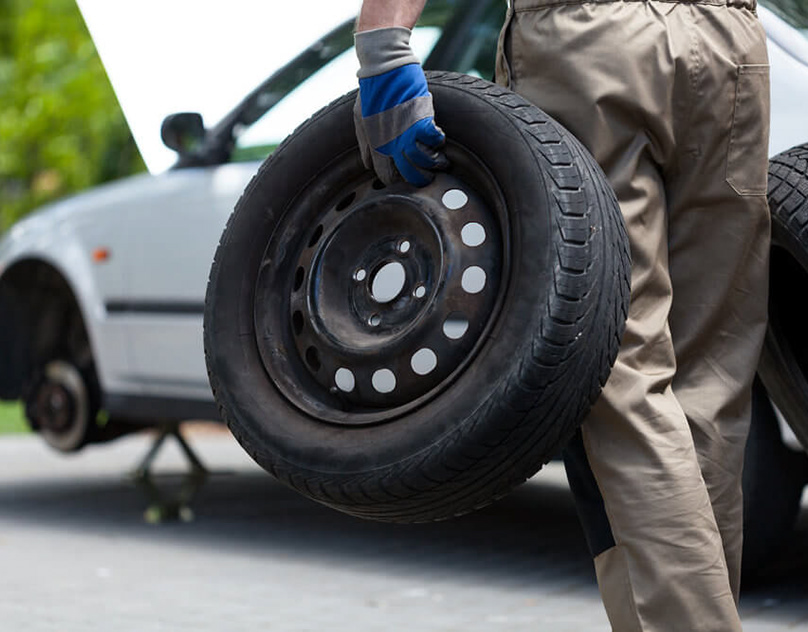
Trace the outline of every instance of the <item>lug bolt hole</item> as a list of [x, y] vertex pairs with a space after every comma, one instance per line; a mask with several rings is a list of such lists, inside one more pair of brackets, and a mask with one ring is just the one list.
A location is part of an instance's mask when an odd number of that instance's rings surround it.
[[360, 282], [364, 281], [366, 279], [367, 275], [367, 271], [363, 269], [359, 269], [354, 272], [354, 273], [353, 277], [355, 281]]
[[419, 285], [414, 289], [413, 294], [414, 297], [420, 299], [424, 298], [426, 294], [426, 289], [423, 285]]
[[398, 245], [398, 249], [399, 253], [403, 254], [407, 254], [410, 250], [411, 248], [411, 244], [409, 241], [405, 240]]
[[381, 323], [381, 318], [378, 314], [374, 314], [370, 316], [368, 320], [368, 324], [373, 327], [378, 327]]

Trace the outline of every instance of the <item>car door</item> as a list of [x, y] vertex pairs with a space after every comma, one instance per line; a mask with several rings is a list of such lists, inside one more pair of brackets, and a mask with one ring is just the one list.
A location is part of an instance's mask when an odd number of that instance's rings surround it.
[[151, 186], [125, 211], [131, 256], [127, 259], [125, 279], [127, 297], [109, 308], [126, 321], [130, 362], [130, 381], [138, 385], [140, 393], [155, 396], [200, 399], [210, 398], [202, 348], [202, 319], [207, 275], [219, 237], [238, 197], [257, 168], [256, 162], [171, 170], [152, 179]]

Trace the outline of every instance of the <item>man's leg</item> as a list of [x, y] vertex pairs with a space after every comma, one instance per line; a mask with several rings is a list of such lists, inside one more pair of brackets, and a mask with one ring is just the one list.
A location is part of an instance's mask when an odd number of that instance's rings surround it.
[[693, 5], [669, 18], [680, 21], [679, 30], [700, 31], [702, 65], [698, 77], [698, 90], [704, 97], [692, 106], [691, 121], [684, 138], [679, 139], [679, 158], [669, 180], [669, 255], [674, 301], [669, 319], [678, 364], [673, 389], [687, 416], [723, 543], [733, 595], [739, 599], [742, 540], [742, 504], [741, 479], [745, 446], [751, 410], [751, 388], [764, 335], [767, 315], [769, 216], [766, 198], [769, 106], [768, 61], [763, 29], [749, 9]]
[[686, 70], [695, 61], [692, 42], [679, 42], [677, 51], [669, 38], [666, 14], [682, 7], [668, 3], [581, 4], [544, 8], [541, 0], [515, 0], [515, 15], [504, 42], [508, 64], [499, 64], [514, 88], [556, 117], [584, 142], [605, 170], [620, 200], [632, 245], [632, 302], [621, 352], [605, 390], [582, 429], [586, 452], [602, 495], [615, 546], [598, 553], [595, 565], [606, 609], [616, 630], [740, 630], [721, 540], [688, 420], [671, 387], [677, 365], [668, 319], [673, 294], [668, 270], [667, 193], [663, 173], [676, 151], [677, 122], [683, 118], [677, 109], [693, 97], [685, 93], [693, 84]]
[[632, 304], [620, 354], [603, 392], [581, 429], [587, 456], [602, 495], [615, 546], [600, 552], [595, 559], [598, 581], [609, 618], [615, 630], [739, 630], [740, 624], [725, 563], [722, 541], [702, 475], [688, 421], [671, 387], [676, 364], [667, 319], [670, 291], [665, 262], [667, 256], [664, 203], [655, 193], [653, 173], [639, 165], [630, 185], [617, 186], [629, 229], [634, 257]]

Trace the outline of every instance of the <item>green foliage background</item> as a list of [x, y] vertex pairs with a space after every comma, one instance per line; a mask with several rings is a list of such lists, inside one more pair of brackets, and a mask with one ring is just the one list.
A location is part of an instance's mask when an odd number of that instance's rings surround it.
[[46, 202], [97, 184], [143, 170], [144, 166], [98, 55], [74, 0], [0, 0], [0, 232], [32, 209]]
[[30, 431], [29, 427], [24, 417], [22, 404], [18, 402], [0, 402], [0, 435], [6, 434], [25, 433]]

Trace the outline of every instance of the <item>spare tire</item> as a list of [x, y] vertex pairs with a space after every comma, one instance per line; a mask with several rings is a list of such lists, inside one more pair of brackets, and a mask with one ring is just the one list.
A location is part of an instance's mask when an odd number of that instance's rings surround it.
[[803, 446], [808, 450], [808, 329], [805, 325], [808, 314], [806, 303], [798, 298], [808, 287], [808, 190], [808, 144], [803, 144], [779, 154], [769, 161], [768, 199], [772, 215], [772, 240], [770, 273], [769, 320], [759, 367], [759, 374], [772, 400], [782, 413]]
[[352, 121], [353, 92], [322, 109], [292, 134], [262, 166], [239, 201], [221, 239], [210, 274], [205, 311], [205, 351], [211, 385], [223, 417], [245, 450], [272, 475], [310, 498], [350, 514], [385, 521], [408, 522], [444, 519], [484, 506], [530, 477], [561, 450], [597, 397], [616, 356], [628, 308], [630, 264], [627, 238], [616, 198], [601, 170], [580, 144], [555, 121], [517, 95], [486, 81], [455, 73], [430, 73], [428, 77], [451, 166], [423, 190], [401, 183], [386, 188], [361, 163]]

